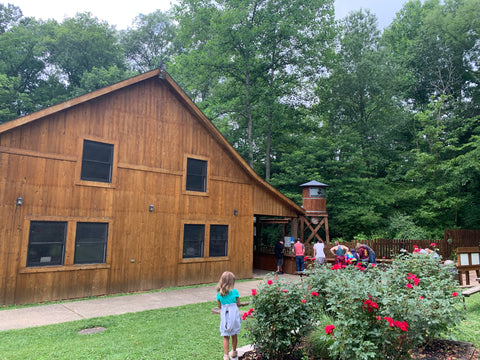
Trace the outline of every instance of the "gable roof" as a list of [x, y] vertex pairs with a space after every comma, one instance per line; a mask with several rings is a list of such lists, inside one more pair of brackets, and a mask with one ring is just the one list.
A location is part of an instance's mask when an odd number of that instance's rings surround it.
[[306, 211], [284, 195], [259, 176], [254, 171], [228, 142], [219, 131], [170, 76], [168, 73], [160, 69], [156, 69], [131, 78], [80, 96], [35, 112], [25, 116], [0, 125], [0, 135], [12, 129], [26, 125], [42, 118], [73, 107], [116, 91], [137, 83], [156, 77], [170, 88], [170, 89], [178, 98], [189, 111], [191, 111], [207, 130], [223, 147], [235, 160], [243, 170], [263, 188], [299, 214], [304, 215]]

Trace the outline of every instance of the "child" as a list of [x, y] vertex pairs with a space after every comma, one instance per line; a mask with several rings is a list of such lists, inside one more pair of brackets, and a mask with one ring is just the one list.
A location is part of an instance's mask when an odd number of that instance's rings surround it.
[[216, 298], [218, 306], [221, 310], [220, 332], [223, 337], [224, 360], [231, 360], [228, 354], [229, 350], [229, 338], [232, 337], [232, 358], [237, 358], [237, 353], [236, 349], [238, 340], [237, 335], [241, 329], [241, 317], [238, 307], [240, 302], [239, 298], [239, 294], [237, 290], [233, 288], [235, 283], [235, 275], [231, 272], [225, 271], [221, 276], [216, 288], [217, 292]]

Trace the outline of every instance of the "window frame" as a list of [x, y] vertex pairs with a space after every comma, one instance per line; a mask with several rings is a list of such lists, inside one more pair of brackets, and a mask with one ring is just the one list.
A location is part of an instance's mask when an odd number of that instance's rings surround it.
[[[108, 240], [109, 226], [108, 222], [94, 222], [79, 221], [76, 222], [75, 237], [74, 242], [75, 240], [75, 248], [73, 256], [73, 265], [98, 264], [102, 264], [106, 263], [107, 252]], [[105, 227], [102, 232], [103, 232], [103, 240], [97, 243], [102, 245], [103, 249], [102, 250], [102, 261], [77, 261], [77, 251], [79, 247], [79, 244], [83, 244], [87, 245], [95, 242], [79, 242], [79, 224], [85, 225], [100, 224], [105, 225]]]
[[[77, 165], [76, 167], [74, 184], [76, 185], [109, 188], [115, 188], [117, 183], [118, 154], [119, 151], [118, 146], [118, 142], [102, 138], [88, 136], [78, 137], [77, 154]], [[85, 141], [99, 143], [113, 146], [112, 162], [111, 169], [110, 182], [99, 181], [82, 179], [82, 171], [83, 161], [84, 145]]]
[[326, 192], [325, 188], [319, 187], [312, 187], [310, 188], [309, 189], [309, 197], [316, 198], [325, 198], [326, 196]]
[[[206, 230], [206, 226], [205, 224], [197, 223], [184, 223], [183, 225], [183, 229], [182, 254], [182, 259], [186, 260], [195, 259], [201, 259], [205, 258], [205, 247], [206, 239], [205, 234]], [[185, 242], [186, 238], [185, 237], [187, 232], [186, 231], [188, 226], [204, 228], [201, 234], [202, 235], [201, 244], [199, 244], [201, 256], [193, 256], [185, 257]]]
[[[210, 177], [211, 165], [208, 157], [201, 156], [189, 154], [185, 154], [184, 158], [183, 175], [183, 193], [187, 195], [202, 196], [209, 196], [210, 186]], [[204, 183], [205, 191], [187, 190], [188, 164], [188, 160], [190, 159], [195, 160], [202, 161], [206, 162], [206, 170], [205, 179]]]
[[[214, 258], [227, 257], [228, 255], [229, 235], [229, 226], [225, 224], [210, 224], [209, 227], [209, 242], [208, 257], [210, 258]], [[224, 241], [224, 245], [222, 246], [226, 247], [226, 251], [227, 252], [222, 255], [212, 255], [212, 228], [215, 227], [225, 227], [226, 229], [226, 239], [221, 239]]]
[[[105, 269], [111, 267], [111, 248], [113, 229], [112, 224], [114, 219], [109, 217], [101, 218], [70, 217], [54, 216], [45, 216], [27, 215], [23, 220], [23, 229], [30, 229], [30, 224], [32, 221], [41, 222], [66, 222], [67, 226], [66, 237], [64, 249], [64, 258], [63, 265], [39, 266], [27, 266], [27, 257], [29, 249], [29, 242], [30, 230], [23, 232], [20, 259], [20, 267], [18, 270], [19, 273], [35, 273], [61, 271], [69, 271], [87, 269]], [[74, 257], [76, 237], [76, 226], [78, 222], [95, 223], [108, 223], [108, 228], [105, 263], [74, 264]]]
[[[205, 262], [220, 261], [224, 261], [229, 259], [230, 246], [231, 236], [231, 224], [227, 221], [212, 221], [190, 220], [184, 220], [181, 225], [180, 244], [179, 255], [179, 259], [180, 263]], [[204, 225], [204, 232], [203, 257], [197, 257], [185, 258], [183, 257], [184, 247], [184, 239], [185, 225]], [[211, 236], [210, 234], [212, 225], [219, 225], [227, 227], [227, 254], [224, 256], [210, 256], [210, 242]]]
[[[28, 242], [26, 258], [26, 267], [32, 268], [37, 267], [64, 266], [65, 261], [66, 243], [68, 232], [68, 221], [30, 221], [28, 231]], [[38, 227], [43, 223], [45, 227], [47, 223], [48, 224], [63, 224], [63, 232], [62, 237], [64, 238], [60, 241], [39, 242], [41, 241], [32, 241], [32, 228], [36, 222]], [[30, 264], [31, 258], [30, 254], [32, 249], [40, 245], [55, 245], [57, 244], [61, 246], [61, 250], [60, 259], [59, 263], [51, 263], [51, 261], [47, 262], [45, 259], [52, 256], [41, 256], [39, 263]], [[54, 251], [52, 247], [49, 252]], [[46, 261], [42, 261], [43, 258]]]

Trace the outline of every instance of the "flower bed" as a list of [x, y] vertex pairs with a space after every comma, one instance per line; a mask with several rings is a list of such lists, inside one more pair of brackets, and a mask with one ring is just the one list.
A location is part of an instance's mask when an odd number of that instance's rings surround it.
[[333, 358], [346, 359], [408, 359], [414, 348], [428, 340], [448, 332], [463, 319], [462, 306], [457, 306], [462, 297], [456, 291], [449, 272], [430, 256], [416, 253], [399, 256], [390, 265], [381, 268], [370, 266], [366, 269], [359, 266], [325, 266], [308, 271], [309, 275], [306, 281], [287, 283], [272, 278], [257, 290], [252, 300], [252, 310], [245, 317], [249, 336], [256, 348], [266, 359], [290, 359], [294, 351], [300, 352], [302, 339], [314, 329], [320, 327], [325, 331], [315, 340], [323, 344], [322, 348]]

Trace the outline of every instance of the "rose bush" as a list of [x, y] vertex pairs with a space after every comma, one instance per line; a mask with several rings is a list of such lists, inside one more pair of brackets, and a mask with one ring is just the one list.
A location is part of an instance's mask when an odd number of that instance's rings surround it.
[[315, 314], [321, 314], [323, 309], [331, 318], [332, 322], [322, 335], [324, 343], [329, 343], [329, 350], [332, 358], [351, 359], [406, 359], [413, 348], [434, 337], [449, 331], [463, 319], [462, 307], [458, 305], [461, 298], [455, 291], [456, 284], [445, 267], [441, 266], [436, 259], [422, 253], [415, 253], [401, 256], [393, 260], [392, 264], [383, 268], [369, 266], [366, 270], [354, 266], [340, 267], [324, 267], [310, 271], [307, 282], [311, 290], [319, 294], [311, 300], [316, 301], [312, 306], [317, 308]]
[[308, 292], [305, 282], [286, 282], [273, 278], [268, 279], [252, 292], [252, 309], [242, 315], [245, 320], [244, 326], [247, 330], [247, 335], [259, 353], [266, 359], [284, 359], [295, 355], [300, 356], [304, 350], [299, 346], [304, 338], [313, 329], [312, 318], [312, 305], [319, 294]]

